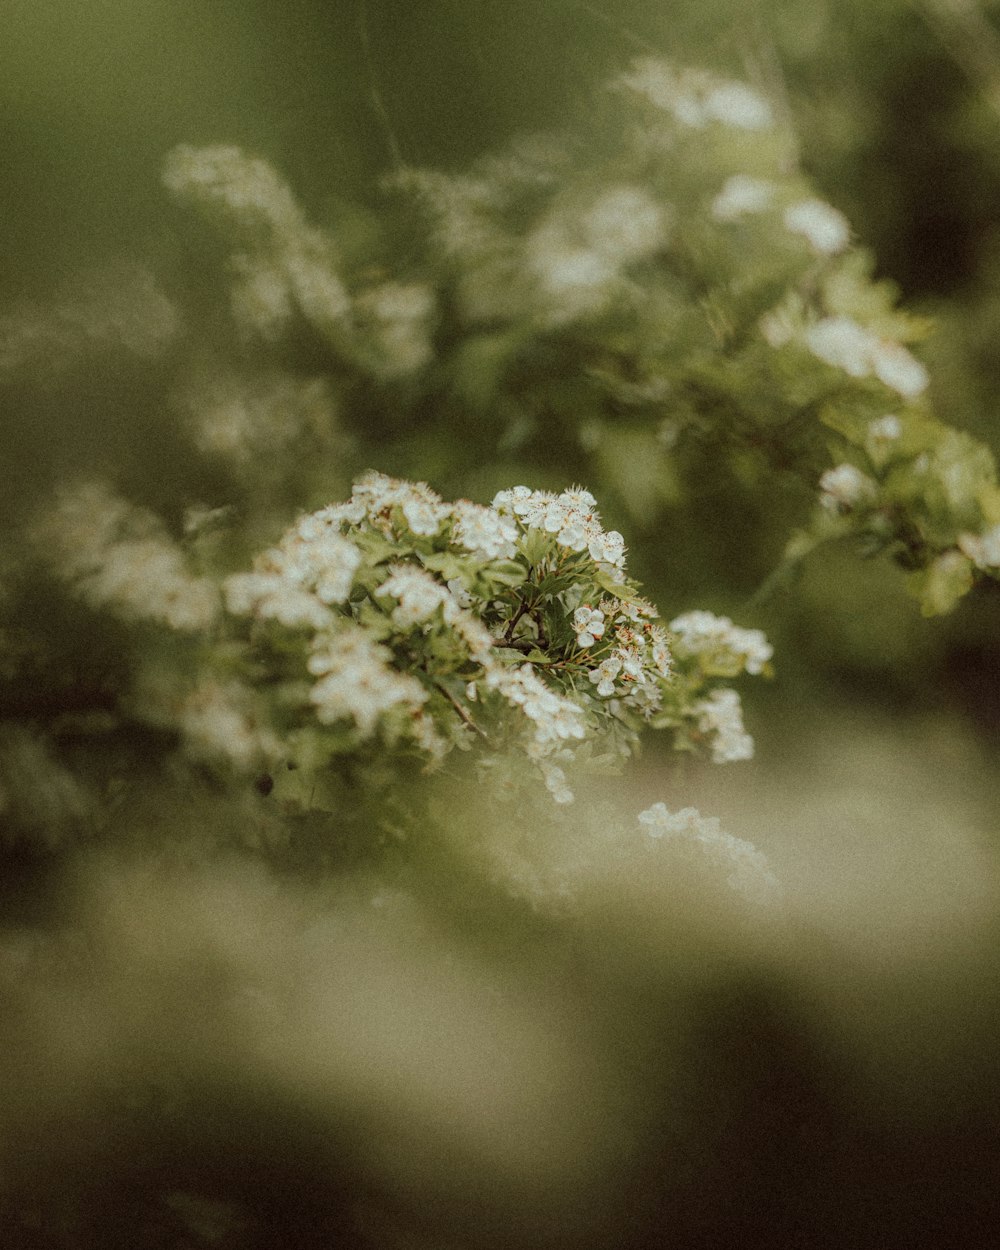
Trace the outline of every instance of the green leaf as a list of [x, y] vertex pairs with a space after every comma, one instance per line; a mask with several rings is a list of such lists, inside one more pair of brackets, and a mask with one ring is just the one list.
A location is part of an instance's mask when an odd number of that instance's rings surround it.
[[925, 569], [910, 575], [907, 580], [910, 593], [920, 600], [922, 614], [926, 616], [940, 615], [950, 612], [973, 585], [972, 562], [960, 552], [953, 550], [941, 554]]

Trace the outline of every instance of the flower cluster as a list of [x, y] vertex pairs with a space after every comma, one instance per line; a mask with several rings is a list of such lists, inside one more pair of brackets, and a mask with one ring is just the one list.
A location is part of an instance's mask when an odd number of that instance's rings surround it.
[[[953, 588], [996, 570], [983, 543], [1000, 516], [993, 502], [955, 505], [951, 482], [966, 471], [983, 480], [980, 449], [967, 442], [957, 464], [928, 445], [928, 467], [893, 489], [884, 510], [867, 485], [854, 492], [844, 465], [875, 481], [879, 490], [919, 422], [929, 422], [929, 372], [910, 347], [926, 333], [925, 323], [899, 310], [893, 288], [873, 280], [869, 258], [852, 247], [850, 223], [795, 171], [792, 139], [770, 99], [748, 84], [645, 56], [612, 81], [606, 108], [608, 133], [523, 140], [460, 175], [405, 169], [385, 184], [393, 196], [374, 252], [348, 231], [333, 241], [309, 223], [278, 176], [262, 162], [231, 148], [176, 149], [163, 175], [170, 190], [224, 223], [235, 236], [233, 315], [267, 349], [304, 318], [331, 350], [326, 408], [361, 388], [371, 419], [357, 439], [383, 448], [419, 420], [426, 436], [457, 450], [456, 421], [486, 457], [517, 449], [522, 464], [552, 462], [551, 425], [568, 437], [568, 452], [605, 482], [616, 504], [641, 517], [683, 494], [685, 474], [707, 471], [742, 487], [774, 489], [774, 462], [819, 486], [824, 523], [880, 543], [913, 572], [966, 569]], [[587, 531], [586, 508], [524, 490], [486, 512], [474, 504], [455, 505], [445, 520], [417, 496], [406, 503], [417, 536], [448, 535], [485, 560], [516, 560], [517, 525], [540, 527], [569, 549], [620, 569], [625, 549], [616, 535]], [[201, 443], [224, 450], [262, 447], [258, 406], [226, 403], [195, 422]], [[926, 608], [955, 601], [914, 582]], [[591, 649], [611, 636], [582, 626], [575, 634]], [[294, 406], [312, 411], [314, 377]], [[407, 252], [391, 258], [396, 224]], [[559, 386], [550, 369], [524, 365], [558, 360]], [[291, 433], [295, 420], [280, 456], [295, 459]], [[602, 612], [596, 598], [575, 605]], [[451, 587], [462, 604], [465, 586]]]
[[304, 516], [245, 573], [232, 574], [223, 585], [229, 613], [258, 622], [249, 638], [248, 671], [285, 690], [284, 706], [299, 706], [299, 727], [311, 722], [334, 729], [331, 750], [377, 737], [388, 743], [407, 743], [437, 762], [454, 746], [469, 748], [478, 737], [487, 760], [514, 746], [535, 763], [557, 802], [573, 798], [563, 765], [573, 762], [582, 744], [595, 741], [614, 758], [628, 754], [644, 724], [685, 725], [684, 741], [708, 741], [716, 760], [743, 758], [730, 723], [719, 713], [710, 726], [706, 719], [724, 691], [708, 689], [718, 676], [761, 671], [771, 652], [759, 634], [729, 626], [728, 645], [738, 650], [740, 664], [707, 662], [675, 684], [668, 632], [625, 574], [625, 543], [618, 531], [604, 529], [593, 495], [579, 487], [556, 494], [519, 487], [499, 492], [489, 508], [464, 501], [448, 504], [427, 486], [369, 473], [356, 483], [350, 500]]
[[671, 813], [663, 802], [659, 802], [639, 814], [638, 820], [650, 838], [691, 846], [699, 860], [704, 860], [727, 873], [727, 885], [756, 903], [773, 902], [780, 894], [780, 887], [765, 858], [752, 844], [722, 831], [718, 819], [703, 817], [697, 809], [689, 807]]
[[33, 535], [35, 548], [54, 573], [75, 587], [80, 596], [95, 608], [105, 609], [126, 620], [147, 620], [161, 623], [175, 630], [197, 632], [209, 628], [221, 609], [218, 590], [212, 579], [191, 573], [182, 548], [171, 539], [161, 521], [151, 513], [116, 496], [104, 485], [94, 482], [64, 491], [53, 508], [37, 522]]

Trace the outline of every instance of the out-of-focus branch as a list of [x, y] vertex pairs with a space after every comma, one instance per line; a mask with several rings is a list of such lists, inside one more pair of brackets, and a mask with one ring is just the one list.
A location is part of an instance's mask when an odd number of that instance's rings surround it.
[[914, 0], [915, 5], [950, 56], [977, 88], [988, 105], [1000, 118], [1000, 35], [984, 15], [978, 0]]

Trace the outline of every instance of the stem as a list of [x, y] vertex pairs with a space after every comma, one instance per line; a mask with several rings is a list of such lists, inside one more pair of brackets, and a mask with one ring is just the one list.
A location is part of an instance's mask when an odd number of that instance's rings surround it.
[[473, 721], [466, 710], [452, 694], [439, 682], [435, 681], [434, 685], [453, 707], [464, 724], [484, 739], [488, 738], [487, 733]]
[[510, 645], [516, 625], [528, 610], [528, 602], [524, 599], [519, 599], [519, 606], [515, 615], [511, 618], [504, 635], [504, 641], [505, 645]]

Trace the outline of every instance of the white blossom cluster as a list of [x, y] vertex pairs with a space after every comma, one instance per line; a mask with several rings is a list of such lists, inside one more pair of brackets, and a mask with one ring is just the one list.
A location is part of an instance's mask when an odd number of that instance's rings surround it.
[[176, 723], [188, 755], [210, 761], [225, 760], [243, 773], [281, 758], [283, 750], [279, 737], [267, 723], [266, 714], [253, 690], [235, 681], [223, 682], [205, 676], [183, 700], [176, 717]]
[[157, 516], [114, 495], [107, 487], [94, 481], [64, 492], [52, 509], [34, 527], [33, 540], [39, 554], [58, 576], [75, 587], [81, 598], [94, 607], [107, 610], [125, 619], [156, 621], [178, 631], [204, 631], [215, 621], [221, 605], [215, 581], [189, 572], [183, 550], [171, 539]]
[[850, 317], [841, 315], [818, 320], [805, 330], [803, 338], [805, 345], [817, 358], [855, 378], [874, 377], [906, 399], [916, 399], [927, 387], [929, 380], [925, 367], [901, 344], [880, 337]]
[[772, 205], [778, 190], [777, 184], [770, 180], [739, 173], [729, 176], [713, 200], [710, 211], [715, 220], [726, 222], [736, 221], [744, 216], [764, 212]]
[[166, 157], [162, 182], [175, 197], [195, 205], [226, 227], [227, 237], [239, 239], [239, 249], [230, 259], [232, 313], [238, 326], [249, 336], [273, 342], [289, 331], [298, 315], [352, 363], [386, 383], [409, 376], [424, 368], [433, 357], [432, 335], [438, 302], [429, 284], [389, 278], [350, 290], [341, 276], [339, 257], [327, 233], [309, 224], [288, 187], [266, 162], [229, 145], [202, 148], [180, 145]]
[[329, 723], [347, 719], [354, 722], [361, 738], [369, 738], [375, 733], [380, 719], [385, 712], [400, 706], [414, 719], [428, 699], [428, 692], [418, 680], [394, 667], [392, 650], [376, 642], [362, 627], [349, 625], [334, 631], [318, 635], [310, 643], [307, 669], [317, 680], [308, 696], [320, 721]]
[[674, 637], [673, 643], [675, 652], [680, 656], [696, 657], [707, 671], [716, 672], [729, 676], [744, 671], [753, 675], [761, 674], [773, 656], [773, 649], [761, 630], [739, 628], [727, 617], [720, 617], [703, 610], [697, 610], [681, 615], [670, 622], [669, 628]]
[[355, 572], [361, 562], [361, 554], [351, 542], [314, 516], [305, 516], [277, 544], [256, 559], [254, 572], [230, 576], [225, 583], [226, 606], [235, 615], [255, 615], [263, 619], [272, 619], [289, 628], [304, 627], [319, 629], [333, 622], [331, 606], [343, 603], [350, 593]]
[[502, 515], [513, 514], [528, 529], [539, 529], [554, 536], [559, 544], [573, 552], [588, 552], [593, 560], [612, 569], [624, 569], [626, 550], [623, 537], [618, 531], [604, 531], [593, 494], [583, 489], [567, 490], [558, 495], [543, 491], [534, 491], [524, 486], [517, 486], [497, 493], [493, 501], [493, 508]]
[[319, 330], [336, 341], [344, 336], [351, 310], [350, 297], [338, 273], [332, 244], [322, 232], [308, 225], [291, 192], [266, 162], [246, 155], [240, 148], [225, 145], [203, 148], [180, 145], [167, 156], [163, 173], [164, 186], [178, 198], [190, 201], [237, 230], [245, 248], [233, 258], [231, 266], [235, 281], [231, 303], [237, 324], [268, 340], [284, 331], [296, 311]]
[[211, 458], [223, 460], [257, 481], [273, 467], [280, 471], [283, 458], [294, 452], [296, 443], [309, 442], [329, 446], [337, 433], [335, 401], [328, 383], [324, 378], [302, 378], [276, 370], [241, 373], [216, 367], [196, 369], [175, 391], [171, 399], [199, 451]]
[[979, 568], [985, 570], [1000, 570], [1000, 523], [990, 527], [980, 534], [968, 533], [961, 534], [958, 539], [958, 548]]
[[708, 697], [695, 703], [692, 710], [700, 733], [710, 742], [713, 763], [725, 763], [752, 759], [754, 752], [754, 741], [744, 728], [740, 697], [736, 691], [729, 688], [713, 690]]
[[852, 464], [845, 463], [825, 471], [820, 478], [820, 503], [826, 509], [837, 514], [849, 512], [874, 502], [878, 493], [878, 485], [873, 479]]
[[[821, 256], [833, 256], [843, 251], [850, 243], [850, 229], [848, 221], [840, 211], [822, 200], [809, 198], [787, 202], [781, 218], [785, 231], [804, 237], [814, 252]], [[710, 204], [710, 213], [715, 220], [725, 223], [737, 222], [745, 217], [761, 214], [775, 206], [783, 198], [780, 186], [774, 180], [738, 173], [729, 176]]]
[[663, 61], [652, 58], [641, 58], [613, 84], [616, 89], [629, 91], [641, 97], [658, 110], [670, 114], [674, 120], [684, 126], [699, 129], [714, 123], [749, 131], [767, 130], [775, 123], [771, 106], [763, 96], [744, 83], [720, 79], [701, 71], [678, 71]]
[[790, 205], [784, 212], [783, 219], [785, 227], [791, 232], [804, 236], [814, 251], [821, 255], [833, 255], [844, 250], [850, 241], [850, 228], [847, 219], [835, 208], [821, 200], [810, 198]]
[[525, 239], [524, 254], [526, 267], [537, 283], [536, 295], [543, 305], [542, 321], [550, 327], [572, 322], [605, 310], [620, 291], [623, 271], [629, 266], [652, 257], [667, 239], [668, 217], [666, 210], [646, 187], [625, 184], [603, 191], [596, 200], [582, 208], [557, 203]]
[[[716, 760], [745, 758], [730, 701], [713, 702], [708, 666], [674, 695], [670, 637], [651, 606], [625, 578], [625, 543], [619, 532], [604, 530], [593, 494], [579, 487], [556, 494], [519, 486], [499, 493], [489, 508], [462, 500], [448, 504], [428, 486], [370, 473], [357, 481], [350, 499], [300, 518], [276, 545], [257, 558], [253, 571], [231, 575], [223, 585], [228, 611], [294, 634], [277, 652], [303, 657], [286, 675], [293, 684], [308, 673], [307, 704], [322, 725], [349, 725], [360, 741], [378, 735], [391, 742], [408, 740], [437, 760], [453, 745], [469, 747], [476, 736], [503, 746], [512, 731], [558, 803], [573, 797], [564, 769], [580, 743], [614, 727], [621, 751], [661, 712], [666, 724], [697, 723]], [[712, 639], [716, 654], [727, 645], [727, 675], [761, 671], [771, 653], [761, 635], [726, 624], [728, 631]]]
[[780, 896], [781, 888], [766, 859], [751, 843], [721, 831], [719, 819], [703, 817], [697, 809], [689, 807], [671, 813], [661, 801], [639, 814], [638, 820], [650, 837], [678, 843], [688, 843], [717, 868], [727, 873], [727, 885], [755, 903], [771, 903]]

